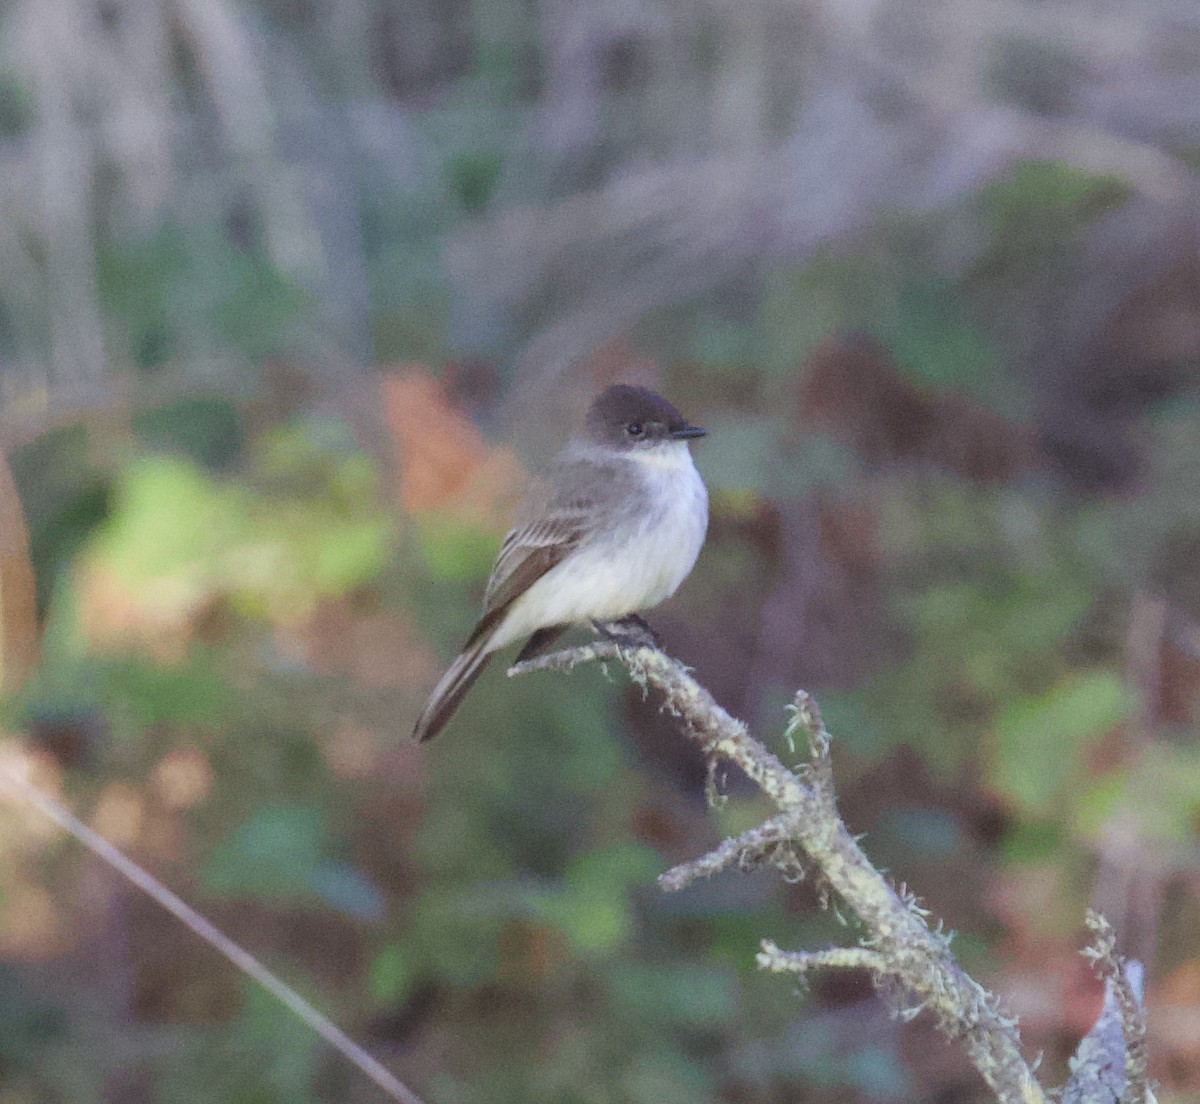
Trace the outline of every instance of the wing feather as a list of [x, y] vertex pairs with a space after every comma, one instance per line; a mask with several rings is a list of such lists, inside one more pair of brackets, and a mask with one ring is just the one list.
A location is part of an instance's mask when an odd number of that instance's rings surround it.
[[615, 490], [620, 486], [615, 466], [590, 458], [583, 463], [568, 457], [558, 468], [554, 485], [535, 486], [522, 514], [524, 520], [509, 531], [502, 544], [486, 587], [483, 612], [471, 638], [471, 642], [488, 633], [504, 616], [509, 606], [533, 584], [573, 552], [594, 528], [604, 524], [613, 507]]
[[484, 605], [485, 615], [505, 607], [543, 575], [559, 563], [577, 547], [586, 532], [591, 517], [590, 504], [579, 499], [566, 502], [554, 502], [545, 514], [530, 522], [512, 529], [504, 540], [487, 585]]

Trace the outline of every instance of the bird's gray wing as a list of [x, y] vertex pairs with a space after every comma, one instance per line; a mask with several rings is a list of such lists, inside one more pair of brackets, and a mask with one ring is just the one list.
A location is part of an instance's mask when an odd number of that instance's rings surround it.
[[[443, 728], [490, 657], [489, 639], [512, 603], [538, 579], [569, 555], [598, 523], [603, 523], [608, 481], [582, 478], [579, 470], [569, 466], [561, 472], [557, 489], [551, 494], [529, 502], [524, 516], [529, 519], [510, 530], [503, 543], [487, 585], [483, 612], [461, 652], [436, 686], [414, 729], [414, 738], [424, 741], [432, 738]], [[533, 635], [522, 654], [526, 656], [552, 639], [560, 627], [548, 626]]]
[[528, 501], [522, 512], [524, 520], [506, 534], [485, 589], [484, 610], [468, 643], [483, 637], [498, 623], [512, 603], [540, 578], [571, 554], [589, 534], [604, 524], [610, 512], [615, 481], [608, 465], [594, 462], [583, 464], [569, 461], [559, 466], [554, 485]]
[[594, 505], [585, 498], [577, 496], [569, 499], [556, 498], [545, 512], [536, 518], [511, 530], [504, 540], [487, 585], [484, 604], [484, 616], [505, 608], [538, 579], [575, 550], [594, 522]]

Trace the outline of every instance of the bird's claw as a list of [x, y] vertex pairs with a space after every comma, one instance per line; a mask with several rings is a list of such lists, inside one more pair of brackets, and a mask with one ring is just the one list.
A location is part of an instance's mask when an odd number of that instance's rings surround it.
[[593, 619], [591, 623], [596, 632], [606, 639], [622, 647], [633, 648], [649, 648], [661, 651], [661, 640], [644, 618], [635, 613], [619, 619], [603, 621]]

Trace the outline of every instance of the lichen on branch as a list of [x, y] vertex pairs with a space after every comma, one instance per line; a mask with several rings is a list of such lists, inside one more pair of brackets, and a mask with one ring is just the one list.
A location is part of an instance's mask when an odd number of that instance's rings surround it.
[[[798, 878], [810, 866], [822, 890], [834, 893], [854, 914], [865, 931], [857, 946], [789, 952], [764, 939], [756, 962], [765, 970], [803, 976], [816, 969], [858, 968], [867, 970], [883, 993], [904, 993], [904, 1006], [896, 1010], [906, 1017], [927, 1009], [947, 1036], [959, 1042], [984, 1080], [1003, 1104], [1043, 1104], [1048, 1098], [1022, 1053], [1015, 1019], [1004, 1011], [998, 999], [959, 967], [939, 923], [931, 925], [930, 914], [904, 886], [895, 887], [869, 860], [837, 811], [828, 734], [815, 701], [803, 691], [796, 695], [787, 732], [789, 739], [804, 735], [808, 760], [791, 770], [751, 735], [746, 725], [723, 709], [682, 663], [651, 647], [626, 648], [609, 641], [600, 641], [538, 657], [510, 668], [509, 676], [548, 670], [566, 671], [586, 662], [620, 661], [637, 684], [662, 694], [663, 708], [678, 720], [680, 729], [699, 745], [710, 764], [723, 760], [736, 764], [780, 810], [762, 824], [659, 876], [661, 888], [674, 892], [728, 867], [774, 866], [786, 877]], [[1144, 1103], [1144, 1054], [1131, 1036], [1130, 1104]], [[1115, 999], [1133, 1020], [1140, 1016], [1124, 1008], [1131, 1000], [1118, 967]], [[1093, 1104], [1093, 1097], [1084, 1094], [1076, 1104]], [[1137, 1035], [1132, 1021], [1125, 1029]]]

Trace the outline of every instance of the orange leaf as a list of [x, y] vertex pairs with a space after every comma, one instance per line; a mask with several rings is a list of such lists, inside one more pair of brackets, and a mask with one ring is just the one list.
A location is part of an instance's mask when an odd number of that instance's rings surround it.
[[395, 444], [401, 479], [401, 503], [408, 512], [419, 512], [443, 507], [460, 493], [486, 458], [486, 447], [479, 432], [469, 420], [451, 406], [439, 382], [418, 368], [413, 368], [399, 375], [389, 376], [383, 382], [384, 413]]
[[400, 503], [407, 512], [415, 514], [446, 510], [498, 528], [524, 477], [521, 465], [508, 449], [490, 448], [472, 422], [450, 402], [441, 383], [415, 364], [385, 378], [382, 385], [384, 414], [394, 442], [400, 478]]

